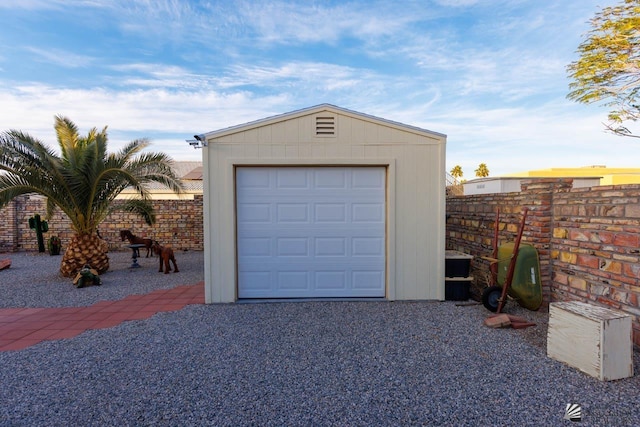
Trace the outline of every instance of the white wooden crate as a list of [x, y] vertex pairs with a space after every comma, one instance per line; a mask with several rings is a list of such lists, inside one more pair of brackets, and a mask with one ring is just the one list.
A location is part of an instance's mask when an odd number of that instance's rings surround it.
[[547, 356], [565, 363], [601, 380], [608, 381], [633, 376], [633, 355], [631, 317], [625, 313], [619, 311], [591, 305], [583, 302], [570, 301], [551, 303], [547, 340]]

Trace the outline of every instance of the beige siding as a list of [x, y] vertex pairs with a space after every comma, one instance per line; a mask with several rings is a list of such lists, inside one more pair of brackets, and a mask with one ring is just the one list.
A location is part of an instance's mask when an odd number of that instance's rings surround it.
[[328, 110], [337, 116], [337, 136], [333, 138], [315, 137], [315, 118], [319, 111], [278, 121], [262, 123], [252, 128], [241, 128], [229, 133], [214, 134], [203, 151], [205, 159], [205, 247], [211, 255], [205, 259], [206, 302], [232, 302], [236, 300], [235, 194], [234, 179], [234, 168], [239, 165], [385, 165], [388, 171], [387, 214], [387, 298], [391, 300], [431, 299], [444, 300], [444, 290], [445, 136], [437, 134], [428, 134], [395, 124], [363, 118], [337, 110]]

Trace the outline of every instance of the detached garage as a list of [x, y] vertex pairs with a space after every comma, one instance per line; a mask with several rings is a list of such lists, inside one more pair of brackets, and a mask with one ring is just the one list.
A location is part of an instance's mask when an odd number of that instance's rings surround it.
[[204, 194], [205, 290], [206, 303], [231, 302], [248, 299], [361, 298], [396, 300], [444, 299], [445, 135], [325, 104], [201, 135], [203, 144]]

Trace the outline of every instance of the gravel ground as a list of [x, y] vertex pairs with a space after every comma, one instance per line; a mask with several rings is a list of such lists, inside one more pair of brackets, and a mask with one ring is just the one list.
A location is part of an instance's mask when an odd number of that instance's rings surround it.
[[145, 252], [143, 249], [137, 263], [142, 267], [135, 269], [130, 268], [132, 261], [131, 252], [109, 252], [110, 269], [101, 276], [102, 285], [78, 289], [73, 286], [72, 279], [63, 277], [58, 273], [62, 256], [51, 256], [47, 254], [21, 252], [0, 254], [0, 259], [8, 258], [12, 260], [11, 268], [0, 271], [0, 308], [25, 307], [53, 307], [88, 306], [102, 300], [118, 300], [132, 294], [144, 294], [160, 289], [168, 289], [184, 284], [194, 284], [203, 280], [203, 251], [176, 252], [176, 261], [180, 272], [167, 274], [158, 272], [159, 262], [158, 258], [145, 258]]
[[[563, 419], [566, 403], [582, 405], [582, 426], [640, 426], [640, 376], [604, 383], [545, 356], [546, 312], [532, 313], [508, 304], [506, 311], [538, 322], [538, 327], [522, 330], [486, 328], [482, 323], [488, 313], [481, 305], [459, 307], [453, 302], [301, 302], [295, 303], [194, 305], [175, 312], [160, 313], [146, 320], [126, 322], [110, 329], [88, 331], [72, 339], [44, 342], [21, 351], [0, 353], [0, 426], [206, 425], [227, 426], [391, 425], [548, 426], [573, 425]], [[151, 283], [139, 284], [151, 268], [129, 272], [112, 262], [113, 271], [104, 275], [103, 287], [63, 290], [68, 281], [56, 278], [56, 263], [47, 257], [16, 255], [10, 283], [5, 280], [8, 270], [0, 273], [3, 302], [5, 296], [22, 306], [84, 305], [98, 299], [121, 298], [120, 289], [136, 293], [202, 280], [202, 252], [179, 253], [180, 274], [154, 275]], [[640, 370], [640, 356], [635, 353], [635, 371]], [[82, 298], [72, 294], [98, 292]], [[24, 265], [37, 266], [35, 275]], [[25, 291], [22, 299], [14, 288]], [[30, 273], [14, 274], [21, 268]]]

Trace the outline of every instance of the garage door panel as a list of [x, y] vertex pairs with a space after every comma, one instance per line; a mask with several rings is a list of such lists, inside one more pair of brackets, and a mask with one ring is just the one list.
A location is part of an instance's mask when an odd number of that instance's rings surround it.
[[330, 168], [319, 168], [314, 170], [314, 174], [315, 188], [319, 190], [328, 189], [334, 190], [347, 188], [347, 184], [346, 171], [342, 169]]
[[362, 290], [366, 289], [375, 290], [379, 290], [384, 288], [384, 275], [382, 271], [352, 271], [352, 284], [354, 288]]
[[309, 271], [280, 271], [276, 273], [276, 278], [278, 285], [278, 289], [283, 290], [289, 290], [306, 291], [310, 289]]
[[351, 218], [353, 223], [369, 222], [382, 223], [384, 222], [384, 205], [380, 203], [353, 203], [351, 211], [353, 216]]
[[[385, 168], [339, 167], [240, 167], [236, 173], [238, 268], [238, 298], [365, 297], [383, 297], [385, 293]], [[270, 182], [268, 188], [259, 184]]]
[[244, 203], [238, 207], [238, 221], [244, 223], [270, 223], [272, 218], [271, 211], [271, 205], [267, 203]]
[[377, 168], [364, 168], [354, 168], [351, 175], [352, 181], [352, 188], [363, 189], [383, 189], [385, 186], [385, 179], [384, 175], [378, 173]]
[[347, 238], [343, 237], [319, 237], [314, 239], [314, 257], [345, 257], [347, 254]]
[[347, 221], [347, 212], [348, 208], [347, 203], [343, 202], [339, 203], [333, 203], [328, 202], [324, 203], [313, 203], [314, 211], [314, 218], [315, 222], [324, 223], [340, 223], [345, 224]]
[[246, 292], [266, 291], [270, 291], [271, 275], [271, 271], [239, 271], [239, 280], [243, 283], [243, 287]]
[[303, 168], [280, 168], [275, 170], [276, 178], [276, 189], [284, 190], [293, 189], [309, 189], [310, 184], [309, 181], [309, 171]]
[[345, 271], [315, 271], [315, 289], [320, 290], [337, 290], [344, 291], [347, 287], [347, 275]]
[[[352, 237], [339, 236], [335, 237], [299, 237], [299, 232], [292, 230], [281, 237], [266, 236], [262, 237], [238, 237], [238, 251], [240, 256], [247, 257], [267, 257], [290, 256], [319, 257], [373, 257], [384, 258], [385, 254], [384, 238]], [[255, 234], [268, 234], [257, 232]]]
[[277, 249], [275, 255], [277, 257], [309, 257], [309, 239], [304, 237], [284, 237], [282, 238], [276, 238], [276, 247]]
[[268, 237], [252, 237], [248, 238], [238, 238], [238, 251], [241, 256], [246, 257], [269, 257], [272, 255], [271, 244], [272, 240]]
[[276, 220], [277, 223], [299, 223], [301, 222], [306, 223], [310, 222], [309, 207], [308, 203], [277, 203], [275, 209], [277, 213]]
[[371, 237], [359, 237], [357, 238], [353, 238], [352, 243], [352, 251], [350, 255], [360, 257], [384, 257], [385, 253], [384, 242], [383, 238]]
[[244, 189], [249, 190], [254, 189], [263, 190], [272, 186], [271, 178], [272, 174], [270, 172], [267, 168], [251, 168], [250, 170], [248, 169], [243, 172], [243, 180], [237, 183]]

